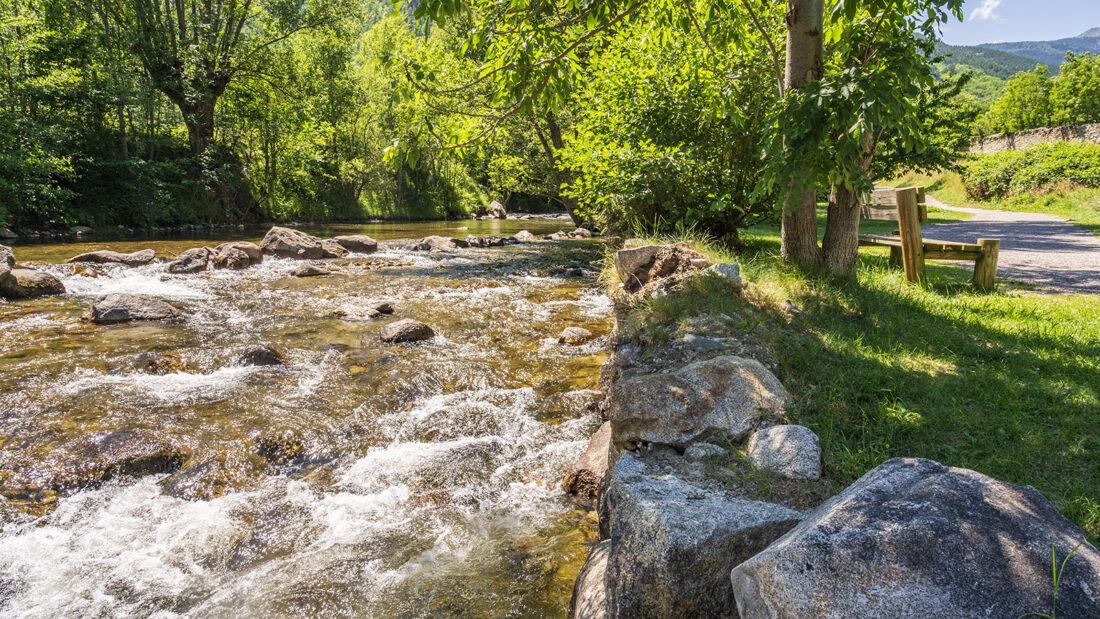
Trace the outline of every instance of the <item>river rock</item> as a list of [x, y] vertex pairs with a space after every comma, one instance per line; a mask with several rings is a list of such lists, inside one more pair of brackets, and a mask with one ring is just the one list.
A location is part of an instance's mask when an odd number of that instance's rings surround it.
[[577, 346], [582, 345], [594, 339], [595, 335], [590, 331], [586, 329], [578, 327], [566, 327], [559, 336], [558, 343], [571, 346]]
[[422, 239], [413, 245], [411, 249], [415, 251], [447, 252], [470, 247], [469, 243], [465, 240], [439, 236], [430, 236]]
[[609, 465], [612, 433], [610, 422], [604, 422], [591, 438], [585, 452], [577, 462], [570, 466], [564, 478], [562, 486], [566, 493], [575, 499], [578, 503], [590, 507], [594, 507], [596, 503], [599, 487], [605, 476]]
[[512, 237], [516, 242], [521, 243], [532, 243], [537, 241], [538, 237], [526, 230], [521, 230], [523, 231], [518, 232]]
[[351, 252], [333, 239], [325, 239], [321, 241], [323, 253], [323, 258], [329, 259], [336, 258], [344, 258]]
[[590, 239], [593, 237], [593, 233], [589, 230], [582, 227], [577, 227], [574, 231], [570, 233], [570, 237], [576, 239]]
[[304, 259], [320, 259], [324, 257], [324, 250], [322, 246], [321, 239], [300, 231], [288, 228], [275, 226], [269, 230], [259, 245], [264, 254], [287, 258]]
[[176, 373], [183, 373], [188, 371], [186, 363], [176, 355], [169, 353], [147, 353], [138, 356], [117, 373], [127, 374], [135, 372], [159, 376]]
[[22, 269], [12, 268], [4, 277], [0, 278], [0, 296], [10, 299], [25, 299], [45, 296], [65, 294], [66, 289], [59, 279], [48, 273], [30, 269]]
[[740, 267], [739, 263], [718, 263], [707, 268], [705, 272], [714, 274], [726, 280], [734, 290], [739, 291], [743, 288], [743, 284], [740, 273]]
[[608, 418], [613, 424], [615, 445], [626, 446], [642, 442], [649, 442], [682, 447], [696, 441], [719, 437], [737, 441], [757, 426], [764, 415], [780, 416], [790, 397], [776, 377], [757, 361], [734, 356], [723, 356], [693, 363], [669, 373], [639, 374], [628, 371], [614, 384]]
[[798, 425], [778, 425], [759, 430], [753, 434], [747, 445], [747, 454], [749, 459], [756, 467], [769, 470], [788, 478], [816, 480], [821, 477], [821, 449], [819, 437], [811, 429]]
[[84, 320], [99, 324], [112, 324], [136, 321], [151, 321], [178, 320], [183, 318], [183, 313], [173, 306], [156, 298], [142, 295], [118, 293], [106, 295], [95, 300], [85, 311], [83, 316]]
[[323, 267], [312, 264], [303, 264], [294, 269], [291, 274], [295, 277], [303, 278], [308, 277], [312, 277], [329, 275], [333, 272]]
[[569, 610], [569, 619], [604, 619], [607, 615], [607, 599], [606, 576], [611, 540], [604, 540], [595, 546], [590, 553], [586, 562], [579, 573], [575, 584]]
[[334, 237], [334, 241], [346, 249], [351, 252], [369, 254], [378, 251], [378, 242], [372, 238], [366, 235], [345, 235]]
[[649, 245], [625, 249], [616, 252], [614, 263], [618, 277], [628, 291], [637, 291], [652, 281], [693, 272], [710, 266], [711, 262], [706, 256], [692, 249], [676, 245]]
[[102, 264], [108, 264], [115, 263], [133, 267], [138, 266], [146, 265], [152, 262], [156, 257], [155, 251], [151, 249], [147, 249], [129, 253], [124, 253], [108, 250], [100, 250], [81, 254], [72, 258], [67, 261], [69, 263], [77, 263], [84, 262]]
[[732, 568], [754, 556], [797, 524], [801, 518], [800, 514], [783, 506], [738, 498], [716, 488], [703, 488], [672, 475], [651, 473], [635, 454], [627, 452], [618, 461], [611, 475], [607, 493], [607, 516], [610, 538], [606, 579], [608, 616], [618, 618], [653, 617], [736, 617], [736, 602], [728, 574]]
[[75, 226], [70, 229], [71, 233], [77, 236], [84, 236], [89, 235], [93, 233], [93, 228], [86, 226]]
[[480, 237], [472, 235], [468, 235], [465, 240], [470, 247], [486, 248], [493, 247], [503, 247], [506, 243], [506, 239], [498, 236], [492, 236]]
[[265, 345], [258, 345], [250, 348], [237, 357], [236, 362], [237, 366], [258, 366], [262, 367], [279, 366], [285, 365], [285, 359], [282, 353], [277, 349], [271, 346]]
[[241, 249], [230, 247], [216, 250], [211, 263], [215, 269], [241, 270], [249, 268], [252, 264], [252, 261], [247, 253]]
[[209, 267], [215, 253], [211, 248], [205, 247], [187, 249], [177, 256], [176, 259], [168, 264], [167, 269], [169, 273], [178, 274], [191, 274], [206, 271]]
[[0, 282], [8, 275], [15, 265], [15, 260], [13, 251], [7, 246], [0, 245]]
[[0, 239], [15, 239], [19, 236], [13, 232], [9, 229], [0, 227]]
[[431, 339], [435, 336], [433, 329], [428, 325], [418, 321], [408, 319], [404, 319], [387, 325], [382, 328], [380, 335], [381, 341], [387, 343], [398, 343], [413, 342]]
[[807, 516], [803, 522], [771, 546], [732, 570], [731, 577], [741, 617], [759, 618], [817, 617], [824, 618], [869, 617], [1023, 617], [1038, 613], [1053, 615], [1052, 544], [1059, 562], [1076, 547], [1078, 552], [1065, 564], [1057, 594], [1057, 617], [1100, 617], [1100, 552], [1086, 541], [1085, 534], [1069, 522], [1034, 488], [1014, 486], [967, 469], [951, 468], [929, 460], [896, 458], [883, 463]]
[[[248, 258], [250, 266], [262, 263], [263, 259], [263, 251], [259, 246], [253, 243], [245, 241], [231, 241], [218, 245], [215, 249], [217, 254], [227, 253], [230, 249], [240, 251], [246, 254]], [[216, 263], [214, 267], [218, 268]]]
[[394, 309], [391, 303], [385, 302], [376, 302], [363, 305], [348, 303], [342, 305], [332, 312], [332, 316], [347, 320], [369, 320], [394, 313]]
[[494, 200], [489, 206], [487, 214], [490, 218], [503, 220], [507, 218], [507, 211], [505, 207], [501, 202]]

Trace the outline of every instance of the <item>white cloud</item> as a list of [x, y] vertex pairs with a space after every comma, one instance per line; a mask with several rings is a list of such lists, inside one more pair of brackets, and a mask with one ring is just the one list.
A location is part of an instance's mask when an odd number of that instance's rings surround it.
[[982, 0], [982, 4], [971, 13], [970, 21], [993, 21], [1001, 19], [997, 12], [1003, 0]]

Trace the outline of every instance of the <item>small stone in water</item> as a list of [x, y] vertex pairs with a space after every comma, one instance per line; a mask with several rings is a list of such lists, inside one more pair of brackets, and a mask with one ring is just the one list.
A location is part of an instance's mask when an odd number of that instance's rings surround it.
[[237, 365], [244, 366], [276, 366], [285, 365], [285, 359], [281, 352], [271, 346], [263, 345], [259, 345], [249, 349], [238, 357], [237, 361]]
[[386, 325], [382, 330], [380, 334], [381, 341], [387, 343], [399, 343], [420, 341], [430, 339], [435, 336], [433, 329], [429, 326], [421, 322], [413, 320], [405, 319]]
[[567, 327], [561, 334], [557, 343], [573, 346], [577, 346], [582, 345], [590, 341], [595, 337], [593, 333], [586, 329], [578, 327]]
[[322, 267], [310, 264], [305, 264], [296, 268], [292, 273], [293, 276], [298, 277], [309, 277], [322, 276], [331, 274], [331, 271]]

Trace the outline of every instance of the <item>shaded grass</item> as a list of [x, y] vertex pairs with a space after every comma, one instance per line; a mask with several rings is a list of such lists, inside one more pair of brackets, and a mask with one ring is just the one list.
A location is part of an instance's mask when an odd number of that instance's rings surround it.
[[1083, 227], [1093, 234], [1100, 236], [1100, 189], [1066, 186], [1056, 187], [1047, 191], [1017, 195], [1003, 200], [987, 201], [977, 201], [970, 199], [960, 176], [953, 171], [933, 175], [907, 174], [884, 184], [895, 186], [925, 186], [929, 194], [946, 203], [955, 206], [1048, 214], [1064, 218]]
[[[692, 278], [679, 293], [641, 303], [624, 319], [624, 335], [643, 341], [664, 332], [663, 340], [689, 325], [705, 324], [712, 334], [736, 337], [765, 361], [774, 364], [778, 376], [797, 399], [790, 420], [813, 428], [822, 439], [826, 476], [844, 486], [891, 456], [928, 457], [949, 465], [970, 468], [1012, 483], [1035, 486], [1097, 543], [1100, 536], [1100, 402], [1100, 297], [1083, 295], [1039, 296], [1003, 288], [997, 293], [976, 293], [968, 287], [970, 270], [930, 262], [931, 287], [905, 285], [900, 271], [888, 267], [886, 257], [861, 251], [858, 282], [848, 283], [808, 277], [780, 262], [776, 227], [760, 226], [743, 235], [747, 246], [740, 257], [747, 284], [742, 298], [730, 294], [718, 278]], [[793, 316], [781, 308], [788, 299], [802, 312]]]

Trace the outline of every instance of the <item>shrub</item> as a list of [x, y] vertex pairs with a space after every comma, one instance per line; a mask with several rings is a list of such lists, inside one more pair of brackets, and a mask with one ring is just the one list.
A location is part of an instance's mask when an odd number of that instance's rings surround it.
[[1100, 188], [1100, 144], [1058, 142], [1022, 149], [981, 156], [965, 165], [962, 174], [963, 181], [970, 196], [978, 201], [1003, 198], [1024, 193], [1048, 191], [1057, 186], [1068, 184], [1081, 187]]

